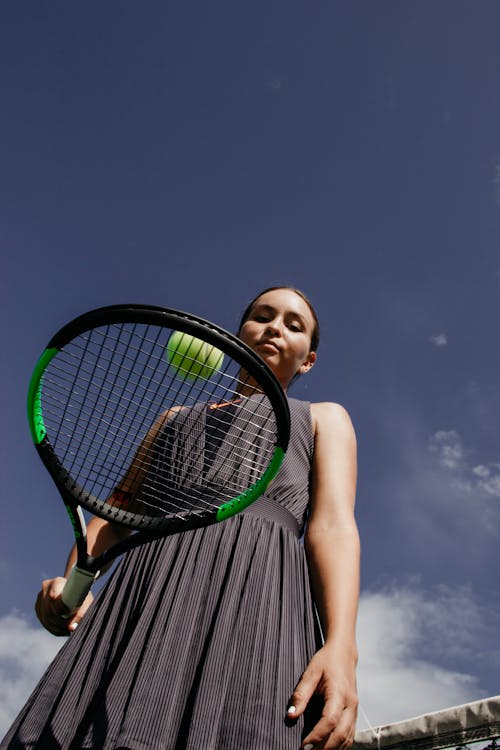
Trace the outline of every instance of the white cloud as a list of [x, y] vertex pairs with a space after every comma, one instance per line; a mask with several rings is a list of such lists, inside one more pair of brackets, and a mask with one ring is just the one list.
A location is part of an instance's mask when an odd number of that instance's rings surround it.
[[468, 458], [469, 452], [465, 450], [462, 439], [456, 430], [437, 431], [429, 440], [429, 450], [436, 455], [440, 466], [454, 473], [453, 486], [463, 493], [480, 493], [490, 497], [500, 497], [500, 464], [494, 463], [473, 465]]
[[0, 705], [0, 738], [4, 735], [46, 668], [66, 639], [53, 637], [41, 628], [30, 624], [27, 619], [17, 612], [13, 612], [0, 618], [0, 694], [2, 698]]
[[472, 468], [472, 472], [477, 478], [477, 486], [490, 496], [500, 497], [500, 464], [494, 463], [487, 466], [479, 465]]
[[447, 345], [448, 343], [447, 335], [444, 333], [440, 333], [442, 334], [438, 334], [430, 336], [429, 339], [430, 342], [437, 347], [442, 347]]
[[[480, 451], [464, 441], [457, 429], [439, 430], [430, 436], [425, 434], [423, 426], [417, 417], [401, 411], [395, 424], [393, 411], [391, 428], [398, 437], [397, 460], [392, 471], [387, 473], [381, 486], [384, 496], [391, 499], [391, 511], [394, 515], [394, 523], [408, 534], [407, 543], [418, 560], [423, 553], [428, 563], [430, 559], [450, 561], [457, 557], [457, 567], [465, 570], [471, 564], [493, 566], [500, 516], [500, 503], [495, 502], [500, 495], [500, 465], [480, 458]], [[425, 552], [420, 541], [425, 539]]]
[[[495, 576], [498, 557], [498, 530], [500, 526], [500, 502], [492, 493], [496, 491], [500, 469], [482, 454], [482, 450], [490, 450], [481, 433], [471, 431], [472, 438], [477, 437], [477, 448], [472, 439], [465, 442], [457, 429], [450, 429], [428, 432], [420, 414], [399, 404], [389, 408], [385, 406], [379, 417], [380, 430], [386, 443], [386, 450], [392, 450], [393, 459], [380, 470], [378, 463], [366, 464], [372, 457], [365, 450], [364, 463], [365, 478], [361, 476], [358, 504], [362, 534], [366, 523], [363, 505], [367, 502], [378, 507], [376, 525], [369, 530], [377, 532], [384, 547], [378, 564], [366, 572], [368, 582], [377, 581], [392, 566], [397, 566], [399, 558], [406, 575], [421, 570], [432, 582], [443, 567], [443, 576], [450, 580], [473, 581], [485, 597], [497, 591]], [[486, 467], [491, 473], [489, 477], [477, 476], [472, 470], [478, 466]], [[377, 555], [368, 545], [368, 555]], [[499, 630], [500, 614], [495, 625]]]
[[358, 681], [361, 708], [358, 729], [398, 721], [485, 697], [480, 688], [477, 677], [465, 671], [459, 671], [451, 665], [460, 657], [466, 664], [468, 656], [471, 664], [477, 656], [474, 646], [481, 638], [484, 628], [484, 615], [467, 590], [459, 587], [437, 587], [429, 592], [424, 592], [414, 585], [377, 592], [368, 592], [361, 595], [358, 625], [359, 660]]
[[460, 436], [456, 430], [450, 430], [446, 431], [442, 430], [435, 433], [431, 438], [429, 442], [429, 450], [433, 453], [437, 455], [439, 464], [444, 468], [451, 470], [456, 470], [463, 466], [465, 453]]

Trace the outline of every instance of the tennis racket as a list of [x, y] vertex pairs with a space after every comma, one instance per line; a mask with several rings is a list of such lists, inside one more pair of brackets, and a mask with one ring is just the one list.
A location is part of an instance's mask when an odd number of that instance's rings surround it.
[[[93, 310], [74, 319], [52, 337], [35, 366], [28, 391], [28, 418], [33, 440], [40, 457], [59, 490], [70, 519], [76, 541], [77, 559], [63, 590], [62, 600], [72, 612], [83, 602], [100, 570], [121, 554], [156, 537], [164, 536], [220, 522], [245, 509], [264, 492], [280, 468], [289, 441], [290, 417], [287, 399], [276, 377], [263, 360], [236, 337], [216, 325], [182, 311], [141, 305], [114, 305]], [[130, 534], [95, 558], [88, 554], [84, 511], [130, 528]]]

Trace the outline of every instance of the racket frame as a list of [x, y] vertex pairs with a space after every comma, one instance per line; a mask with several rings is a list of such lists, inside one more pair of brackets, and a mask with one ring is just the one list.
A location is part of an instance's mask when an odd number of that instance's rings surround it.
[[[276, 416], [277, 428], [277, 440], [272, 458], [263, 474], [249, 489], [222, 505], [217, 510], [200, 514], [189, 528], [198, 528], [222, 521], [240, 512], [264, 492], [280, 468], [288, 445], [290, 430], [290, 415], [285, 393], [271, 369], [248, 345], [222, 328], [200, 317], [175, 309], [136, 304], [104, 306], [80, 315], [60, 329], [51, 339], [36, 364], [29, 384], [27, 404], [30, 432], [37, 451], [60, 493], [71, 523], [77, 550], [77, 561], [68, 579], [63, 594], [63, 600], [71, 610], [76, 609], [86, 596], [99, 572], [121, 554], [150, 540], [186, 530], [186, 520], [172, 518], [167, 522], [149, 520], [145, 528], [136, 523], [132, 524], [126, 511], [113, 508], [113, 517], [92, 506], [87, 500], [88, 495], [68, 473], [57, 456], [48, 436], [44, 423], [42, 404], [42, 392], [44, 372], [53, 358], [74, 338], [94, 328], [123, 323], [133, 323], [163, 327], [201, 338], [237, 361], [250, 377], [256, 381], [270, 401]], [[95, 558], [88, 554], [86, 525], [81, 505], [93, 514], [114, 522], [137, 529], [135, 533], [121, 540]]]

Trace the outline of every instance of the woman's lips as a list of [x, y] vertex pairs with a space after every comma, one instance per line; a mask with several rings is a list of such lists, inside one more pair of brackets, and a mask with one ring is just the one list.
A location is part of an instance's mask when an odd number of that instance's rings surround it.
[[279, 352], [279, 348], [275, 344], [271, 342], [265, 341], [266, 342], [261, 342], [257, 344], [257, 348], [262, 351], [271, 352], [269, 353], [275, 352]]

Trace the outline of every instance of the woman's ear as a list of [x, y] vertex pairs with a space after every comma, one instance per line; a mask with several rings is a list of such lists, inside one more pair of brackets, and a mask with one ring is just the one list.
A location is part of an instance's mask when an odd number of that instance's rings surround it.
[[299, 374], [304, 374], [308, 372], [313, 366], [316, 361], [316, 354], [313, 350], [307, 356], [306, 360], [304, 362], [300, 367], [298, 371]]

